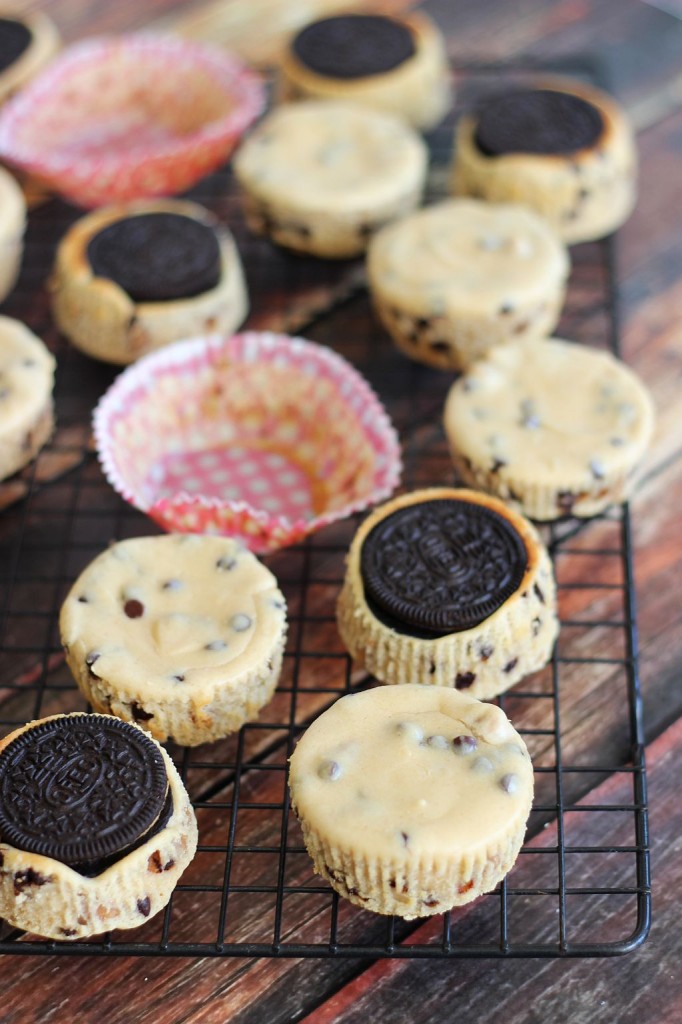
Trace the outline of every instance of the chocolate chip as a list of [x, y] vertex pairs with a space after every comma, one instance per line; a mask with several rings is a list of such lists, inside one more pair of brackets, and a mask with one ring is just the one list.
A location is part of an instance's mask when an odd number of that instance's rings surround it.
[[462, 672], [457, 674], [455, 680], [455, 688], [459, 690], [469, 688], [475, 680], [476, 676], [474, 672], [469, 671], [467, 672]]
[[331, 760], [323, 760], [320, 764], [317, 773], [319, 778], [327, 780], [334, 781], [341, 777], [342, 772], [341, 767], [338, 762]]
[[428, 671], [430, 675], [431, 675], [435, 674], [436, 670], [436, 665], [434, 661], [430, 661]]
[[230, 621], [231, 627], [237, 632], [242, 632], [248, 630], [252, 624], [252, 620], [248, 615], [241, 613], [236, 613]]
[[144, 605], [138, 599], [128, 599], [124, 605], [124, 611], [127, 617], [134, 619], [141, 617], [144, 613]]
[[416, 320], [416, 326], [418, 330], [423, 331], [427, 329], [431, 326], [431, 319], [422, 317]]
[[470, 880], [458, 888], [458, 894], [464, 894], [470, 891], [474, 886], [474, 881]]
[[503, 670], [506, 674], [512, 672], [518, 663], [518, 658], [513, 658], [504, 666]]
[[13, 883], [15, 895], [20, 895], [27, 888], [33, 886], [40, 887], [53, 881], [52, 876], [45, 876], [31, 867], [15, 872]]
[[419, 743], [423, 741], [424, 736], [423, 729], [415, 722], [406, 721], [404, 722], [400, 722], [396, 725], [395, 730], [398, 734], [403, 736], [407, 739]]
[[148, 721], [154, 718], [153, 714], [148, 712], [140, 705], [137, 702], [133, 701], [130, 706], [132, 715], [135, 721]]
[[184, 674], [179, 673], [171, 675], [171, 678], [179, 682], [184, 682], [186, 678]]
[[85, 595], [80, 595], [77, 599], [79, 603], [88, 603], [88, 599]]
[[576, 496], [573, 492], [567, 491], [559, 491], [557, 498], [557, 506], [560, 511], [567, 515], [571, 513], [576, 500]]
[[222, 650], [226, 649], [228, 645], [222, 640], [215, 640], [205, 645], [205, 650], [211, 651], [215, 651]]
[[438, 749], [446, 749], [450, 746], [445, 736], [437, 734], [428, 737], [425, 742], [430, 747]]
[[477, 741], [475, 737], [467, 735], [456, 736], [452, 741], [455, 752], [460, 754], [467, 755], [472, 753], [477, 747]]
[[517, 791], [519, 786], [519, 779], [515, 774], [509, 773], [501, 777], [499, 783], [502, 789], [507, 793], [511, 795]]
[[438, 906], [440, 901], [434, 898], [432, 898], [422, 901], [424, 906], [429, 908], [433, 908]]
[[71, 937], [77, 935], [77, 929], [65, 928], [59, 927], [59, 933], [66, 937]]
[[545, 604], [545, 598], [542, 590], [536, 581], [533, 588], [536, 595], [539, 601], [543, 604]]
[[515, 307], [512, 303], [506, 302], [499, 307], [499, 315], [508, 315], [513, 312]]
[[580, 199], [584, 200], [589, 197], [591, 193], [589, 189], [582, 187], [579, 191], [578, 195]]
[[237, 564], [237, 560], [233, 557], [222, 556], [216, 563], [216, 568], [221, 570], [230, 571], [234, 569]]
[[506, 461], [496, 457], [493, 462], [491, 469], [491, 473], [497, 473], [499, 470], [507, 465]]
[[488, 643], [483, 643], [480, 648], [479, 654], [482, 661], [487, 661], [491, 657], [494, 652], [494, 646]]
[[182, 586], [182, 581], [175, 579], [171, 579], [166, 581], [162, 584], [162, 589], [174, 591], [180, 589]]
[[542, 619], [539, 617], [535, 617], [532, 621], [531, 625], [533, 637], [536, 637], [539, 633], [542, 626]]
[[429, 343], [430, 349], [434, 351], [439, 353], [446, 354], [450, 352], [451, 345], [447, 341], [437, 340]]
[[409, 842], [409, 836], [406, 832], [402, 831], [401, 831], [400, 835], [404, 846], [407, 847]]
[[100, 652], [92, 651], [87, 654], [85, 658], [85, 663], [88, 669], [88, 672], [91, 677], [97, 679], [101, 678], [94, 672], [92, 667], [100, 657]]
[[148, 917], [150, 912], [151, 906], [150, 898], [148, 896], [144, 898], [137, 901], [137, 909], [140, 914], [144, 917]]
[[606, 472], [602, 461], [598, 458], [594, 458], [590, 461], [589, 466], [590, 470], [594, 478], [598, 480], [604, 479]]

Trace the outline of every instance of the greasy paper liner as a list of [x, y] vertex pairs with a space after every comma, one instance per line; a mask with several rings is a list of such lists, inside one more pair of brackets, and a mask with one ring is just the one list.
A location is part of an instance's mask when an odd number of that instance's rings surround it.
[[221, 50], [170, 36], [138, 35], [93, 39], [69, 48], [5, 106], [0, 114], [0, 157], [29, 173], [80, 206], [93, 207], [111, 202], [182, 192], [225, 161], [243, 133], [264, 108], [265, 94], [261, 79], [236, 58]]
[[213, 533], [240, 538], [255, 553], [265, 553], [302, 540], [309, 533], [388, 497], [399, 483], [401, 467], [399, 440], [381, 403], [362, 376], [339, 355], [315, 343], [278, 334], [249, 332], [228, 337], [213, 336], [181, 342], [145, 357], [122, 373], [98, 404], [93, 418], [96, 446], [105, 475], [115, 490], [166, 530]]

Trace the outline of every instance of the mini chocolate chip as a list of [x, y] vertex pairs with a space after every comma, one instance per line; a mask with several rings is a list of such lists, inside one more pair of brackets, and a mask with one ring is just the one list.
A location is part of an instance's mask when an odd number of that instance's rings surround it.
[[437, 734], [428, 737], [426, 740], [426, 744], [432, 748], [441, 749], [446, 749], [450, 746], [445, 736]]
[[491, 469], [491, 473], [497, 473], [499, 470], [507, 465], [506, 461], [496, 457], [493, 462]]
[[184, 674], [179, 673], [171, 675], [171, 678], [179, 682], [184, 682], [186, 678]]
[[1, 869], [4, 865], [4, 855], [0, 850], [0, 867]]
[[462, 672], [457, 674], [455, 680], [455, 688], [459, 690], [469, 688], [475, 680], [476, 676], [474, 672], [469, 671], [467, 672]]
[[148, 871], [155, 873], [161, 873], [163, 869], [160, 852], [157, 850], [152, 853], [148, 859]]
[[491, 657], [494, 652], [494, 646], [488, 643], [485, 643], [481, 645], [479, 653], [482, 661], [487, 661]]
[[144, 917], [148, 917], [150, 912], [151, 906], [150, 898], [148, 896], [137, 901], [137, 909], [140, 914]]
[[429, 343], [430, 350], [437, 352], [445, 354], [450, 352], [451, 345], [446, 341], [437, 340]]
[[242, 632], [248, 630], [252, 624], [252, 620], [248, 615], [241, 613], [236, 613], [230, 621], [230, 624], [236, 632]]
[[236, 567], [237, 561], [234, 557], [222, 556], [216, 563], [216, 568], [227, 571], [231, 571]]
[[536, 595], [539, 601], [543, 604], [545, 604], [545, 598], [542, 590], [536, 581], [533, 588]]
[[532, 629], [532, 634], [535, 638], [539, 633], [542, 626], [542, 619], [539, 617], [535, 617], [532, 621], [531, 625]]
[[514, 311], [514, 307], [512, 303], [506, 302], [499, 307], [499, 315], [509, 315]]
[[325, 759], [321, 762], [318, 768], [317, 775], [322, 779], [333, 781], [336, 781], [342, 775], [341, 767], [337, 761]]
[[590, 461], [589, 466], [590, 470], [595, 479], [599, 480], [604, 479], [606, 471], [602, 461], [598, 458], [594, 458]]
[[435, 674], [436, 670], [436, 666], [435, 662], [431, 660], [429, 664], [428, 672], [431, 675]]
[[591, 193], [589, 189], [582, 187], [579, 191], [578, 195], [580, 199], [585, 199], [589, 197]]
[[127, 617], [133, 619], [141, 617], [144, 613], [144, 605], [138, 599], [128, 599], [124, 605], [124, 611]]
[[508, 773], [501, 777], [499, 781], [500, 786], [506, 793], [511, 794], [515, 793], [518, 789], [519, 783], [518, 776], [512, 773]]
[[285, 609], [285, 602], [280, 599], [273, 599], [272, 606], [279, 610]]
[[182, 581], [175, 579], [171, 579], [166, 581], [162, 584], [162, 589], [166, 590], [170, 590], [174, 591], [180, 589], [182, 586]]
[[66, 937], [71, 937], [77, 934], [77, 929], [68, 928], [64, 928], [60, 927], [59, 932]]
[[100, 652], [95, 651], [91, 651], [86, 655], [85, 660], [86, 666], [90, 667], [101, 657]]
[[512, 672], [518, 663], [518, 658], [513, 658], [504, 666], [503, 670], [506, 674]]
[[409, 836], [406, 832], [402, 831], [401, 831], [400, 835], [404, 846], [407, 847], [409, 842]]
[[439, 905], [439, 899], [431, 898], [426, 900], [422, 901], [424, 906], [429, 908], [433, 908]]
[[622, 447], [625, 443], [625, 439], [620, 437], [614, 437], [610, 439], [610, 444], [615, 447]]
[[560, 511], [566, 514], [570, 514], [571, 513], [576, 500], [576, 496], [573, 492], [567, 491], [559, 491], [557, 498], [557, 506]]
[[215, 651], [222, 650], [226, 649], [228, 645], [222, 640], [215, 640], [205, 645], [205, 650], [211, 651]]
[[133, 718], [137, 721], [148, 721], [154, 718], [153, 714], [148, 712], [140, 705], [134, 701], [130, 705]]
[[396, 725], [395, 730], [398, 734], [403, 736], [407, 739], [419, 743], [423, 741], [424, 736], [423, 729], [415, 722], [406, 721], [404, 722], [400, 722]]
[[79, 603], [88, 603], [88, 599], [85, 595], [80, 595], [77, 599]]
[[421, 317], [416, 320], [416, 326], [418, 330], [423, 331], [427, 329], [431, 326], [431, 320], [427, 318]]
[[474, 760], [471, 766], [472, 771], [478, 774], [487, 774], [492, 772], [494, 766], [492, 762], [488, 757], [480, 756]]
[[17, 896], [24, 892], [25, 889], [32, 886], [40, 887], [53, 881], [52, 876], [45, 876], [30, 867], [16, 872], [13, 880], [14, 892]]
[[455, 752], [461, 754], [471, 754], [477, 747], [477, 741], [475, 737], [467, 735], [462, 735], [454, 738], [452, 742]]

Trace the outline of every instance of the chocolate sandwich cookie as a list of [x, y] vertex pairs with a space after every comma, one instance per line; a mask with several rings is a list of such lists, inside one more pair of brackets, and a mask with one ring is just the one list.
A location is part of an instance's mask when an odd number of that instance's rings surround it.
[[135, 927], [165, 906], [177, 881], [194, 854], [197, 840], [196, 823], [189, 799], [170, 759], [158, 744], [137, 727], [108, 716], [75, 714], [56, 716], [27, 724], [0, 742], [0, 914], [13, 925], [52, 938], [76, 939], [115, 927]]
[[416, 128], [425, 130], [433, 126], [444, 116], [451, 102], [451, 89], [443, 39], [435, 26], [423, 13], [389, 16], [373, 14], [353, 13], [329, 17], [309, 23], [293, 37], [282, 59], [280, 78], [280, 98], [284, 100], [306, 99], [349, 100], [400, 116]]
[[524, 742], [498, 707], [482, 703], [456, 691], [415, 685], [392, 688], [381, 687], [342, 697], [306, 730], [291, 758], [289, 782], [293, 808], [300, 821], [305, 844], [318, 872], [339, 894], [365, 909], [408, 919], [440, 913], [491, 890], [511, 868], [522, 844], [533, 795], [533, 770]]
[[24, 85], [42, 69], [57, 51], [59, 44], [59, 36], [51, 19], [41, 12], [31, 14], [0, 17], [0, 104]]
[[433, 204], [381, 230], [371, 241], [366, 267], [375, 311], [398, 347], [410, 358], [446, 370], [465, 369], [494, 346], [514, 343], [520, 338], [544, 338], [558, 322], [569, 271], [568, 253], [546, 222], [533, 211], [518, 205], [485, 203], [464, 198]]
[[221, 277], [222, 259], [218, 239], [212, 226], [190, 217], [170, 212], [151, 212], [115, 221], [96, 233], [87, 244], [87, 257], [94, 275], [114, 281], [136, 302], [150, 302], [169, 301], [194, 297], [215, 288]]
[[493, 351], [453, 385], [446, 401], [444, 423], [453, 458], [463, 481], [501, 497], [535, 520], [552, 520], [569, 514], [586, 518], [627, 497], [652, 434], [654, 417], [651, 397], [634, 373], [614, 356], [555, 338], [538, 345], [521, 341], [517, 346]]
[[408, 493], [379, 508], [362, 524], [351, 544], [344, 584], [338, 601], [337, 616], [341, 636], [353, 657], [379, 680], [385, 683], [421, 683], [464, 690], [481, 700], [497, 695], [548, 661], [557, 631], [555, 586], [549, 557], [532, 525], [499, 501], [469, 490], [441, 488]]
[[408, 125], [394, 116], [347, 102], [308, 102], [280, 106], [265, 117], [239, 150], [234, 161], [234, 172], [241, 188], [245, 213], [250, 229], [294, 250], [328, 258], [347, 258], [364, 252], [372, 235], [379, 227], [413, 210], [420, 201], [425, 181], [428, 155], [423, 141]]
[[231, 333], [242, 323], [247, 311], [247, 296], [241, 264], [232, 235], [207, 211], [194, 203], [177, 200], [156, 200], [97, 210], [76, 222], [61, 241], [50, 285], [54, 316], [61, 331], [79, 348], [94, 357], [118, 364], [127, 364], [153, 349], [187, 337], [209, 333]]
[[637, 169], [633, 136], [625, 114], [610, 96], [584, 83], [553, 80], [531, 88], [522, 88], [485, 97], [469, 115], [462, 118], [457, 128], [455, 160], [452, 175], [452, 192], [495, 202], [520, 202], [544, 215], [561, 238], [569, 243], [599, 238], [620, 226], [634, 207]]
[[161, 742], [173, 737], [177, 743], [191, 746], [215, 740], [238, 730], [245, 722], [253, 720], [272, 696], [279, 678], [286, 632], [286, 603], [271, 572], [233, 539], [191, 534], [173, 534], [122, 541], [106, 550], [83, 571], [64, 602], [59, 625], [68, 664], [82, 692], [95, 709], [137, 723]]
[[41, 340], [20, 322], [0, 315], [0, 480], [4, 479], [32, 461], [49, 438], [54, 426], [52, 390], [54, 385], [55, 360]]

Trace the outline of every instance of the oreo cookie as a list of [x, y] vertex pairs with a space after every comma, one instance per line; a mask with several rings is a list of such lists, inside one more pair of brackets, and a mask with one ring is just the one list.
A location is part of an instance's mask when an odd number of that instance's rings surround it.
[[17, 61], [28, 48], [32, 39], [32, 34], [24, 23], [11, 19], [0, 18], [0, 72], [5, 70]]
[[156, 212], [133, 216], [113, 222], [92, 237], [88, 245], [87, 256], [94, 275], [115, 281], [135, 302], [155, 302], [191, 298], [210, 290], [218, 284], [221, 272], [221, 252], [217, 237], [211, 227], [193, 218], [166, 212]]
[[380, 621], [401, 633], [422, 638], [435, 638], [473, 628], [493, 614], [519, 587], [527, 568], [528, 557], [524, 541], [507, 519], [483, 505], [456, 499], [434, 499], [398, 509], [377, 524], [364, 539], [361, 554], [361, 570], [368, 606]]
[[522, 89], [489, 97], [482, 102], [477, 112], [475, 143], [481, 152], [490, 157], [513, 153], [529, 153], [547, 155], [572, 153], [594, 146], [603, 133], [604, 125], [601, 113], [596, 107], [580, 97], [570, 93], [539, 89]]
[[306, 26], [293, 40], [292, 49], [298, 60], [310, 70], [321, 76], [342, 79], [356, 79], [389, 72], [414, 56], [416, 50], [414, 38], [408, 27], [388, 17], [376, 15], [351, 14], [322, 19]]
[[159, 830], [171, 815], [172, 805], [167, 773], [160, 750], [141, 730], [117, 719], [96, 715], [75, 715], [46, 720], [20, 733], [0, 754], [0, 838], [15, 848], [55, 859], [86, 875], [96, 874]]

